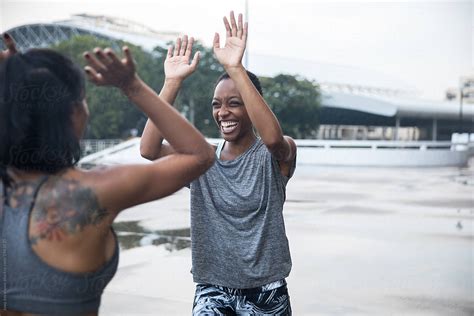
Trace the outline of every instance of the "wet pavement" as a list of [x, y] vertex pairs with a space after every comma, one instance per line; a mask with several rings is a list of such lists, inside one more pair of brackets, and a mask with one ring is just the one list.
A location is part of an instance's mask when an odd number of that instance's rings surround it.
[[[284, 214], [293, 263], [293, 268], [288, 283], [294, 315], [474, 315], [474, 167], [462, 168], [330, 168], [299, 165], [294, 177], [288, 184]], [[189, 191], [184, 189], [169, 197], [124, 211], [114, 225], [120, 240], [122, 250], [119, 271], [107, 288], [103, 298], [101, 315], [190, 315], [194, 290], [191, 273], [189, 226]]]

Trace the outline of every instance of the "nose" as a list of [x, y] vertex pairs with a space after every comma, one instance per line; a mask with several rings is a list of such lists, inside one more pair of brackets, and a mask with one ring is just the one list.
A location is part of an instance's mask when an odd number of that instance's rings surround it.
[[228, 115], [229, 115], [230, 112], [227, 107], [228, 106], [222, 105], [219, 110], [218, 112], [218, 116], [221, 118], [226, 117]]

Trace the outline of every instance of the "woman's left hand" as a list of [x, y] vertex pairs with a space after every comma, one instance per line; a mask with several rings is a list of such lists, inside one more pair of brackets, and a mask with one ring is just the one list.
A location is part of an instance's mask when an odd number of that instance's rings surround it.
[[226, 39], [224, 47], [220, 47], [220, 40], [218, 32], [215, 34], [213, 44], [213, 49], [217, 59], [222, 66], [226, 69], [236, 67], [240, 67], [246, 46], [247, 35], [248, 31], [248, 26], [247, 22], [243, 23], [243, 19], [242, 14], [239, 14], [238, 19], [238, 25], [236, 22], [234, 12], [230, 11], [230, 24], [226, 16], [224, 19], [224, 23], [226, 30]]
[[15, 43], [13, 39], [9, 34], [5, 33], [3, 35], [3, 40], [7, 48], [6, 50], [0, 51], [0, 63], [4, 62], [6, 59], [16, 53], [17, 53], [17, 51]]

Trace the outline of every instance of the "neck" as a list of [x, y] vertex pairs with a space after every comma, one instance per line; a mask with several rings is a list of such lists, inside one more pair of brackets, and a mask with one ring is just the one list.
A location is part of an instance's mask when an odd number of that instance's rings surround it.
[[230, 156], [235, 158], [243, 153], [249, 148], [253, 145], [256, 139], [257, 138], [253, 132], [248, 133], [248, 134], [233, 141], [226, 141], [226, 143], [223, 150], [224, 151]]

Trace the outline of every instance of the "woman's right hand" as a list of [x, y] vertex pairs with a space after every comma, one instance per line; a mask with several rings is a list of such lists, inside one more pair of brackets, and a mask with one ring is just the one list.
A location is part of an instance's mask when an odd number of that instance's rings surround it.
[[194, 43], [194, 38], [190, 36], [189, 40], [187, 35], [184, 35], [183, 40], [179, 36], [177, 39], [173, 50], [173, 46], [169, 47], [166, 59], [164, 63], [165, 79], [170, 80], [183, 81], [195, 71], [199, 62], [200, 52], [196, 52], [190, 64], [192, 48]]
[[127, 94], [135, 87], [140, 80], [136, 72], [135, 64], [129, 48], [125, 46], [123, 50], [125, 58], [119, 59], [115, 53], [109, 48], [103, 50], [100, 48], [95, 48], [94, 53], [86, 52], [83, 54], [88, 64], [85, 68], [85, 71], [91, 81], [99, 86], [114, 86], [119, 88]]
[[3, 40], [7, 48], [6, 50], [0, 51], [0, 63], [4, 62], [6, 59], [16, 53], [17, 53], [17, 51], [15, 43], [13, 39], [9, 34], [5, 33], [3, 35]]

